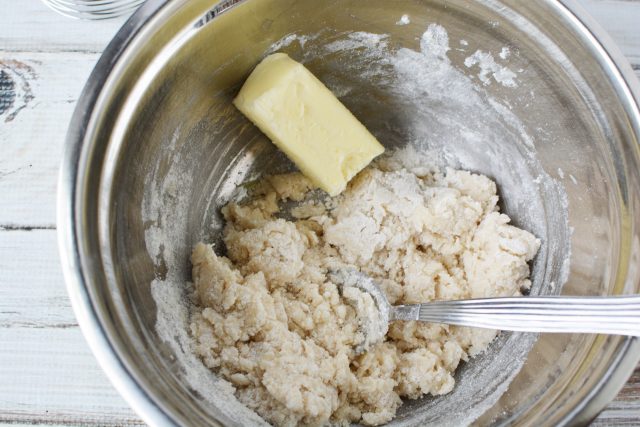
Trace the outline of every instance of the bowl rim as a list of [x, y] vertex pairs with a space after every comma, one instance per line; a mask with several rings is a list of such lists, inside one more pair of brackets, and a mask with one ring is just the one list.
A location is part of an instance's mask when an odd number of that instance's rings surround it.
[[[152, 18], [176, 0], [147, 0], [126, 22], [104, 50], [81, 93], [72, 116], [66, 137], [66, 144], [58, 179], [57, 202], [57, 227], [58, 245], [64, 278], [73, 309], [84, 337], [103, 370], [113, 385], [135, 411], [147, 424], [157, 426], [170, 426], [179, 425], [178, 419], [166, 411], [153, 395], [147, 392], [120, 356], [97, 312], [96, 304], [89, 291], [85, 260], [91, 255], [83, 252], [79, 241], [83, 232], [79, 219], [81, 215], [78, 193], [78, 182], [82, 178], [81, 157], [89, 142], [86, 136], [92, 125], [103, 89], [111, 73], [132, 43]], [[609, 66], [605, 69], [610, 79], [617, 81], [624, 95], [623, 106], [630, 116], [635, 117], [634, 132], [640, 136], [640, 83], [624, 55], [610, 37], [576, 0], [546, 0], [571, 22], [573, 30], [591, 42], [591, 51]], [[613, 399], [624, 385], [640, 361], [640, 337], [624, 337], [615, 358], [601, 379], [585, 398], [571, 409], [560, 421], [560, 425], [590, 422]], [[230, 7], [248, 0], [219, 0], [212, 7]]]

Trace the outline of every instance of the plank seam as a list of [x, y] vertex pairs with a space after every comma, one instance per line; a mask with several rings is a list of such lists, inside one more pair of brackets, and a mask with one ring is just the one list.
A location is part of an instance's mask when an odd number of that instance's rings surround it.
[[33, 329], [66, 329], [75, 328], [79, 327], [79, 324], [74, 322], [66, 323], [51, 323], [53, 324], [30, 322], [21, 322], [8, 322], [0, 323], [0, 329], [18, 328]]
[[56, 225], [46, 224], [48, 225], [36, 225], [32, 226], [13, 224], [0, 224], [0, 231], [23, 231], [46, 230], [56, 230]]

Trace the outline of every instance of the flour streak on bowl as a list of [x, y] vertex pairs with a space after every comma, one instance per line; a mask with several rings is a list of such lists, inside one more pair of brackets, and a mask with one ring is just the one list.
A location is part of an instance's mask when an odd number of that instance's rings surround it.
[[[534, 293], [607, 294], [638, 292], [640, 248], [640, 182], [637, 144], [640, 131], [635, 78], [608, 43], [603, 48], [575, 15], [558, 2], [477, 1], [336, 1], [234, 0], [210, 9], [208, 0], [148, 0], [130, 20], [101, 58], [80, 100], [69, 131], [68, 146], [60, 181], [59, 230], [65, 275], [79, 323], [99, 361], [120, 392], [151, 425], [240, 424], [260, 421], [232, 398], [230, 388], [202, 366], [189, 350], [189, 253], [194, 243], [202, 239], [220, 244], [220, 206], [235, 195], [237, 185], [266, 171], [283, 172], [293, 167], [230, 103], [240, 84], [268, 49], [285, 50], [291, 57], [305, 63], [389, 149], [399, 149], [420, 168], [420, 156], [488, 175], [498, 183], [502, 198], [501, 209], [544, 241], [533, 267]], [[560, 424], [587, 421], [612, 398], [637, 363], [640, 344], [632, 339], [579, 335], [534, 337], [522, 334], [502, 334], [487, 352], [461, 368], [452, 394], [405, 403], [396, 425], [457, 424], [480, 416], [478, 423]], [[410, 18], [406, 24], [396, 25], [404, 14]]]
[[[407, 146], [397, 155], [418, 174], [423, 170], [448, 167], [462, 168], [488, 174], [499, 183], [508, 213], [518, 219], [521, 225], [543, 239], [546, 245], [555, 245], [551, 252], [563, 259], [554, 292], [558, 292], [568, 275], [570, 252], [568, 247], [558, 247], [559, 239], [549, 239], [540, 192], [546, 191], [546, 199], [560, 203], [552, 207], [555, 230], [569, 236], [566, 199], [563, 188], [545, 172], [536, 159], [530, 136], [525, 133], [522, 125], [506, 106], [491, 98], [473, 78], [456, 69], [447, 57], [450, 43], [446, 28], [431, 23], [420, 37], [419, 50], [404, 48], [392, 49], [388, 35], [363, 32], [352, 32], [335, 36], [329, 44], [316, 43], [320, 34], [291, 34], [277, 41], [265, 51], [269, 53], [297, 44], [307, 63], [332, 56], [331, 61], [346, 63], [346, 72], [354, 77], [355, 84], [343, 83], [348, 93], [344, 100], [355, 106], [369, 102], [369, 92], [364, 79], [374, 80], [377, 88], [386, 92], [399, 104], [394, 109], [411, 113], [411, 120], [403, 131]], [[228, 383], [213, 378], [194, 357], [193, 343], [189, 334], [190, 290], [184, 290], [185, 260], [178, 255], [186, 252], [180, 245], [189, 231], [184, 227], [165, 227], [149, 226], [144, 236], [150, 256], [168, 268], [165, 280], [154, 280], [152, 290], [158, 309], [157, 332], [172, 348], [185, 368], [186, 378], [192, 388], [214, 401], [235, 402]], [[494, 404], [520, 369], [533, 343], [534, 335], [520, 335], [517, 340], [501, 341], [511, 350], [503, 353], [501, 364], [494, 355], [470, 363], [478, 367], [463, 370], [455, 391], [449, 399], [436, 398], [424, 406], [431, 412], [446, 415], [430, 419], [432, 423], [466, 424], [471, 422]], [[143, 218], [145, 222], [164, 224], [187, 224], [183, 217], [188, 201], [179, 189], [192, 187], [189, 176], [171, 168], [163, 180], [155, 174], [148, 177]], [[479, 388], [492, 390], [472, 412], [455, 412], [459, 400], [471, 400]], [[250, 155], [248, 161], [237, 161], [231, 186], [225, 181], [224, 188], [242, 187], [239, 178], [245, 177], [252, 164]], [[543, 290], [544, 262], [535, 265], [533, 293], [547, 292], [551, 289]], [[211, 225], [216, 235], [222, 233], [222, 224], [218, 220]], [[505, 83], [497, 79], [494, 83], [511, 88], [516, 86], [512, 79]], [[481, 367], [484, 380], [465, 380], [477, 377]], [[219, 207], [225, 198], [214, 192]], [[256, 171], [267, 175], [270, 169]], [[542, 260], [549, 250], [544, 246]], [[237, 407], [233, 413], [242, 413]]]

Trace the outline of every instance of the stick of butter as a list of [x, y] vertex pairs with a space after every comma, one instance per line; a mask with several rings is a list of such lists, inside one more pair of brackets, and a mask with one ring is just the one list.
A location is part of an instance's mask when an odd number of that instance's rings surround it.
[[343, 191], [351, 178], [371, 162], [373, 158], [384, 152], [384, 148], [335, 96], [306, 68], [283, 53], [275, 53], [265, 58], [253, 71], [234, 100], [234, 105], [267, 135], [278, 148], [282, 150], [313, 183], [333, 196]]

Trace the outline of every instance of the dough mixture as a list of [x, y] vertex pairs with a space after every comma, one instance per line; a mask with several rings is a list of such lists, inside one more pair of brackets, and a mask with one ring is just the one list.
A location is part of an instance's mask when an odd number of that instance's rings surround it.
[[[250, 200], [244, 204], [230, 203], [224, 207], [226, 256], [216, 254], [213, 247], [199, 242], [193, 250], [192, 263], [197, 305], [191, 326], [197, 353], [208, 367], [234, 385], [239, 400], [276, 426], [346, 424], [353, 421], [375, 426], [392, 420], [402, 399], [449, 393], [454, 386], [454, 373], [458, 364], [483, 351], [496, 335], [497, 331], [414, 322], [392, 322], [384, 340], [371, 346], [367, 352], [357, 355], [353, 350], [362, 340], [354, 307], [327, 278], [328, 268], [356, 268], [376, 279], [392, 304], [408, 304], [439, 300], [518, 295], [530, 286], [528, 261], [534, 257], [541, 242], [528, 232], [509, 225], [509, 217], [499, 212], [495, 183], [486, 177], [459, 170], [411, 167], [394, 156], [380, 159], [356, 176], [340, 196], [319, 202], [305, 177], [296, 173], [269, 177], [258, 183]], [[294, 200], [295, 208], [280, 211]]]

